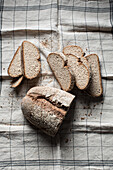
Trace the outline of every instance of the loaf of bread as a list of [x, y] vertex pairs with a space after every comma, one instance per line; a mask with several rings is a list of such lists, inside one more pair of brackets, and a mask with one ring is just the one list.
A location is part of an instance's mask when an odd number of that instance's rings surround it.
[[27, 120], [35, 126], [41, 129], [42, 131], [51, 136], [55, 136], [69, 108], [71, 103], [75, 97], [75, 96], [62, 90], [51, 87], [43, 86], [39, 86], [32, 88], [28, 91], [26, 96], [23, 98], [21, 106], [23, 113]]

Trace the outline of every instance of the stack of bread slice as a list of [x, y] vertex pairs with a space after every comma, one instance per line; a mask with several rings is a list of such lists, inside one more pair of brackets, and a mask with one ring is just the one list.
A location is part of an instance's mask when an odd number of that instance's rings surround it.
[[41, 64], [39, 60], [40, 58], [39, 50], [38, 49], [35, 45], [30, 42], [26, 41], [24, 41], [21, 46], [19, 46], [10, 64], [8, 69], [8, 73], [11, 77], [16, 78], [18, 78], [18, 80], [12, 84], [12, 87], [17, 87], [22, 81], [24, 76], [25, 77], [28, 79], [32, 79], [38, 76], [39, 72], [40, 72]]
[[65, 57], [62, 57], [63, 55], [56, 53], [50, 53], [47, 58], [48, 63], [55, 76], [59, 83], [62, 89], [66, 91], [70, 91], [74, 86], [73, 80], [78, 89], [87, 91], [90, 95], [94, 97], [98, 97], [102, 95], [103, 91], [102, 86], [101, 74], [100, 69], [99, 58], [96, 54], [92, 54], [87, 56], [84, 56], [84, 53], [80, 46], [71, 45], [70, 46], [66, 46], [63, 50], [63, 53]]

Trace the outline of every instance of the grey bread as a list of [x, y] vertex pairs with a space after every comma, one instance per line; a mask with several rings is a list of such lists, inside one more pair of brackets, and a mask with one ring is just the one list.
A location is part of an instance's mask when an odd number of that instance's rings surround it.
[[74, 78], [69, 70], [67, 66], [63, 66], [65, 65], [65, 57], [64, 55], [60, 53], [57, 53], [53, 52], [55, 53], [50, 53], [47, 58], [47, 61], [52, 71], [55, 76], [55, 77], [59, 83], [62, 89], [66, 91], [70, 91], [73, 88], [74, 84]]
[[23, 75], [23, 65], [21, 53], [21, 47], [20, 45], [15, 53], [13, 58], [8, 68], [8, 73], [10, 76], [16, 78], [14, 77], [18, 77], [22, 75]]
[[23, 76], [20, 76], [22, 77], [18, 77], [20, 78], [12, 84], [11, 87], [16, 88], [18, 86], [19, 86], [23, 79]]
[[84, 56], [84, 53], [81, 47], [74, 45], [70, 45], [65, 47], [64, 46], [63, 52], [65, 55], [68, 54], [72, 54], [81, 59], [79, 60], [86, 66], [90, 73], [90, 68], [89, 64], [87, 60]]
[[75, 78], [75, 83], [77, 87], [81, 90], [83, 90], [87, 88], [89, 84], [90, 79], [90, 75], [89, 71], [85, 65], [79, 60], [79, 58], [74, 55], [70, 54], [68, 54], [66, 55], [67, 59], [67, 64], [70, 69], [71, 70], [72, 70], [73, 75]]
[[38, 49], [35, 45], [30, 42], [26, 41], [25, 40], [22, 44], [22, 50], [23, 48], [22, 52], [23, 56], [24, 72], [24, 76], [28, 79], [32, 79], [38, 76], [39, 73], [41, 68], [41, 64], [39, 60], [40, 58], [39, 50]]
[[91, 69], [91, 78], [92, 76], [90, 84], [87, 90], [87, 91], [90, 95], [94, 97], [98, 97], [102, 95], [103, 91], [102, 85], [101, 74], [99, 61], [99, 57], [95, 54], [91, 54], [87, 56], [86, 57], [90, 65]]
[[64, 119], [67, 112], [69, 108], [71, 103], [75, 97], [75, 96], [62, 90], [57, 89], [52, 87], [42, 86], [38, 86], [33, 88], [32, 88], [28, 91], [26, 96], [23, 98], [21, 106], [23, 113], [27, 120], [33, 124], [35, 126], [41, 129], [42, 131], [51, 136], [55, 136], [59, 128], [62, 123], [63, 119]]

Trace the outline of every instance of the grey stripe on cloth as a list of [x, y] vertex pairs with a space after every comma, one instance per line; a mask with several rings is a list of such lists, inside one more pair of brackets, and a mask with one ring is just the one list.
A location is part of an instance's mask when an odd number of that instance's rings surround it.
[[[110, 12], [110, 8], [99, 8], [93, 7], [95, 8], [91, 7], [85, 7], [73, 6], [59, 5], [56, 3], [52, 3], [54, 4], [43, 5], [27, 6], [15, 6], [17, 7], [11, 6], [4, 6], [4, 11], [14, 11], [12, 10], [19, 11], [27, 11], [25, 10], [29, 11], [42, 10], [44, 10], [54, 8], [58, 8], [60, 10], [74, 11], [85, 12], [97, 13], [97, 9], [98, 11], [98, 13], [106, 13]], [[2, 6], [0, 7], [1, 9], [2, 7]]]
[[[47, 160], [41, 159], [43, 160], [26, 160], [26, 166], [39, 166], [39, 162], [40, 162], [40, 166], [52, 166], [54, 163], [54, 166], [62, 165], [65, 166], [73, 166], [71, 167], [76, 166], [103, 166], [101, 165], [108, 166], [113, 166], [113, 161], [111, 160], [103, 160], [105, 161], [97, 160], [89, 160], [89, 163], [88, 160], [68, 160], [52, 159]], [[16, 161], [12, 161], [13, 168], [15, 165], [15, 167], [20, 166], [25, 166], [25, 161], [23, 160], [14, 160]], [[0, 164], [0, 166], [1, 168], [10, 166], [11, 162], [9, 161], [0, 161], [1, 166]]]
[[4, 0], [0, 0], [1, 7], [0, 10], [0, 94], [1, 94], [2, 80], [2, 37], [1, 33], [2, 25], [2, 14], [3, 8]]
[[112, 27], [112, 35], [113, 33], [113, 0], [108, 1], [110, 2], [110, 20]]

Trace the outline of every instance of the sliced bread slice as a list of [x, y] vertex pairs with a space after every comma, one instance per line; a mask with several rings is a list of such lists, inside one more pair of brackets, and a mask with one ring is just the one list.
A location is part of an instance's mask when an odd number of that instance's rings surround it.
[[71, 104], [75, 96], [62, 90], [50, 87], [45, 86], [41, 87], [42, 86], [38, 86], [32, 88], [28, 91], [26, 96], [23, 98], [21, 106], [22, 111], [26, 119], [35, 126], [39, 128], [44, 132], [49, 135], [54, 137], [58, 131], [59, 127], [60, 127]]
[[67, 66], [64, 66], [65, 64], [64, 60], [61, 54], [55, 53], [50, 53], [47, 58], [48, 63], [52, 71], [55, 76], [55, 77], [59, 83], [62, 89], [66, 91], [69, 91], [73, 88], [74, 84], [73, 76], [71, 74]]
[[12, 84], [11, 87], [16, 88], [18, 86], [19, 86], [23, 79], [23, 76], [20, 76], [22, 77], [18, 77], [20, 78]]
[[15, 54], [14, 55], [14, 56], [8, 68], [8, 73], [10, 76], [15, 78], [21, 76], [23, 73], [23, 65], [21, 53], [21, 46], [19, 46]]
[[22, 44], [23, 51], [23, 55], [24, 71], [24, 76], [28, 79], [32, 79], [38, 76], [39, 73], [41, 68], [41, 64], [39, 60], [40, 58], [39, 50], [38, 49], [35, 45], [30, 42], [26, 41], [25, 40]]
[[78, 57], [79, 58], [83, 57], [84, 53], [81, 47], [74, 45], [70, 45], [65, 47], [64, 46], [63, 53], [66, 54], [72, 54]]
[[67, 64], [72, 71], [75, 78], [75, 83], [77, 87], [81, 90], [83, 90], [87, 88], [89, 84], [90, 79], [90, 75], [89, 71], [85, 65], [80, 61], [80, 59], [75, 56], [71, 54], [68, 54], [66, 55], [67, 59]]
[[99, 57], [95, 54], [93, 54], [86, 56], [86, 57], [90, 65], [91, 69], [91, 78], [92, 76], [90, 84], [87, 90], [87, 91], [90, 95], [94, 97], [98, 97], [102, 95], [103, 91], [102, 85], [101, 74], [99, 61]]
[[72, 54], [81, 59], [81, 61], [89, 70], [90, 72], [90, 67], [88, 62], [86, 58], [84, 57], [84, 53], [81, 47], [73, 45], [69, 45], [71, 46], [67, 46], [63, 49], [63, 53], [66, 55], [67, 54]]

